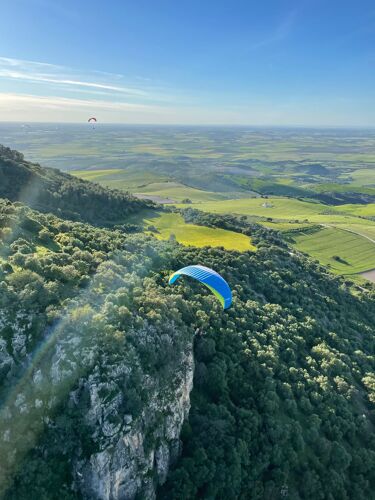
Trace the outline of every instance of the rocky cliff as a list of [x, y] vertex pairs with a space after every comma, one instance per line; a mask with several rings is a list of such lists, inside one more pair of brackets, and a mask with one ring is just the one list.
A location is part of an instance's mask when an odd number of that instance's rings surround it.
[[[86, 499], [109, 500], [131, 500], [135, 498], [151, 499], [155, 498], [155, 487], [165, 482], [170, 465], [176, 460], [180, 452], [180, 434], [182, 423], [188, 414], [190, 406], [189, 397], [193, 380], [193, 360], [192, 349], [183, 362], [179, 371], [173, 374], [168, 390], [160, 387], [157, 379], [148, 378], [143, 381], [149, 391], [149, 396], [139, 417], [134, 420], [130, 414], [118, 419], [121, 403], [126, 394], [116, 393], [110, 401], [103, 399], [100, 395], [103, 384], [92, 375], [79, 390], [71, 396], [74, 400], [80, 393], [89, 392], [90, 406], [85, 418], [92, 431], [99, 446], [99, 450], [86, 459], [77, 459], [74, 466], [74, 486]], [[105, 387], [105, 394], [109, 388]]]

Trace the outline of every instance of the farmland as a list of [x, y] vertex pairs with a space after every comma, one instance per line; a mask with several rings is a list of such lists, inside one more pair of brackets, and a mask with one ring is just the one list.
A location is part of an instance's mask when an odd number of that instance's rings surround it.
[[360, 273], [369, 269], [375, 268], [375, 257], [374, 244], [358, 235], [344, 230], [331, 227], [327, 227], [311, 233], [306, 234], [302, 233], [294, 238], [294, 244], [297, 249], [307, 253], [318, 260], [324, 265], [328, 266], [331, 270], [340, 274], [348, 275]]
[[[232, 213], [241, 215], [254, 216], [269, 218], [274, 218], [280, 220], [304, 219], [309, 216], [321, 213], [323, 209], [320, 203], [302, 201], [279, 197], [265, 199], [257, 198], [198, 203], [195, 207], [207, 212], [223, 214], [226, 213]], [[182, 204], [177, 206], [182, 208]]]
[[200, 247], [208, 246], [217, 247], [223, 247], [228, 250], [247, 251], [255, 251], [255, 246], [251, 244], [250, 238], [245, 235], [222, 229], [208, 227], [185, 223], [181, 215], [176, 213], [163, 213], [151, 216], [147, 214], [140, 218], [137, 218], [137, 222], [143, 224], [147, 233], [152, 234], [159, 239], [166, 240], [172, 238], [185, 245], [190, 245]]
[[[328, 266], [331, 271], [339, 274], [350, 275], [363, 272], [375, 267], [375, 242], [369, 240], [375, 240], [375, 222], [367, 218], [361, 218], [357, 215], [372, 215], [372, 205], [362, 206], [362, 205], [331, 207], [318, 202], [304, 201], [287, 198], [270, 198], [263, 198], [219, 201], [193, 204], [192, 206], [206, 212], [222, 214], [229, 213], [243, 215], [264, 225], [269, 228], [283, 232], [297, 249], [310, 255], [324, 265]], [[176, 205], [182, 208], [184, 205]]]
[[[295, 248], [309, 254], [338, 274], [353, 275], [374, 268], [375, 237], [375, 131], [320, 129], [275, 129], [248, 127], [216, 127], [126, 126], [98, 125], [93, 129], [84, 125], [48, 125], [32, 124], [22, 128], [18, 125], [0, 124], [0, 134], [8, 145], [24, 152], [27, 157], [44, 165], [59, 168], [81, 178], [113, 188], [131, 192], [137, 196], [183, 209], [189, 207], [217, 214], [236, 214], [282, 233]], [[180, 243], [195, 245], [219, 245], [240, 250], [248, 249], [249, 242], [234, 236], [185, 223], [177, 214], [163, 214], [147, 225], [155, 227], [154, 235], [158, 238], [169, 238], [172, 233]]]

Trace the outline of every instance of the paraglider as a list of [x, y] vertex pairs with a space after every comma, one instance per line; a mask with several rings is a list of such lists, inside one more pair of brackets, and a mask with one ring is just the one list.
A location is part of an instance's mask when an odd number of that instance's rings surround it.
[[173, 284], [181, 275], [189, 276], [206, 285], [221, 303], [224, 309], [229, 308], [232, 302], [232, 294], [228, 283], [218, 273], [211, 269], [201, 265], [192, 265], [180, 269], [174, 273], [169, 278], [169, 284]]
[[94, 117], [92, 117], [88, 119], [88, 123], [92, 123], [93, 124], [93, 128], [95, 128], [94, 126], [97, 121], [98, 120]]

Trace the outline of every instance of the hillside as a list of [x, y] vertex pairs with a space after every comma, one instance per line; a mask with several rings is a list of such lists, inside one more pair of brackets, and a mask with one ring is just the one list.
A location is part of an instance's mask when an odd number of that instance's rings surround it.
[[[203, 227], [220, 228], [250, 237], [257, 250], [240, 252], [208, 247], [185, 247], [172, 240], [164, 241], [142, 233], [132, 234], [38, 211], [3, 199], [0, 203], [0, 493], [6, 500], [151, 499], [242, 499], [369, 499], [375, 490], [375, 328], [375, 289], [351, 286], [302, 254], [294, 252], [273, 232], [234, 216], [197, 213], [191, 210], [184, 213], [185, 220]], [[200, 263], [218, 270], [233, 287], [233, 305], [226, 313], [206, 288], [187, 279], [168, 287], [170, 272], [191, 263]], [[9, 172], [11, 165], [41, 182], [38, 195], [46, 212], [52, 195], [53, 172], [27, 163], [20, 157], [8, 158], [3, 172]], [[105, 200], [106, 211], [115, 214], [119, 199], [112, 200], [112, 191], [101, 188], [99, 200]], [[96, 186], [78, 182], [87, 195], [87, 206], [96, 206]], [[72, 197], [65, 196], [61, 186], [60, 214], [69, 212]], [[26, 184], [20, 181], [8, 200], [26, 191]], [[135, 211], [143, 204], [124, 196]], [[86, 217], [77, 200], [77, 219]]]
[[142, 209], [154, 206], [151, 202], [139, 200], [128, 193], [122, 191], [106, 189], [100, 186], [71, 176], [54, 169], [43, 168], [36, 164], [25, 161], [23, 155], [18, 152], [0, 145], [0, 197], [6, 198], [12, 201], [20, 201], [29, 206], [45, 212], [49, 212], [73, 220], [80, 220], [96, 224], [112, 224], [123, 220], [123, 218]]

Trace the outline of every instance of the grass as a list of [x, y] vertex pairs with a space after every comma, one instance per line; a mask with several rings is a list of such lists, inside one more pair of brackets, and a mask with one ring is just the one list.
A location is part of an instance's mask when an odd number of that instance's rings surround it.
[[[375, 268], [375, 245], [361, 236], [333, 227], [328, 228], [323, 228], [310, 234], [301, 234], [293, 237], [295, 241], [294, 246], [299, 250], [307, 253], [324, 265], [329, 267], [333, 271], [340, 274], [349, 275], [363, 272], [370, 269]], [[338, 256], [340, 260], [333, 259], [334, 256]]]
[[307, 229], [311, 226], [313, 226], [311, 224], [307, 224], [290, 222], [274, 222], [260, 221], [260, 224], [264, 226], [277, 231], [286, 232], [292, 231], [298, 229], [302, 229], [306, 228]]
[[83, 179], [95, 182], [102, 180], [111, 179], [114, 174], [118, 174], [123, 171], [120, 169], [102, 169], [98, 170], [76, 170], [70, 171], [70, 174]]
[[371, 203], [373, 204], [350, 204], [342, 205], [339, 207], [335, 207], [337, 211], [344, 212], [348, 214], [356, 216], [369, 217], [375, 217], [375, 203]]
[[356, 233], [363, 236], [371, 239], [375, 241], [375, 222], [371, 224], [373, 225], [367, 224], [344, 224], [340, 225], [340, 228], [355, 232]]
[[98, 170], [78, 170], [70, 171], [71, 174], [86, 180], [92, 181], [113, 189], [118, 189], [126, 191], [139, 192], [148, 185], [156, 182], [160, 183], [164, 181], [167, 182], [169, 179], [161, 174], [155, 174], [151, 172], [141, 171], [134, 169], [100, 169]]
[[323, 182], [319, 184], [314, 183], [314, 184], [309, 183], [303, 184], [301, 186], [317, 193], [328, 193], [332, 192], [339, 193], [358, 193], [362, 194], [375, 195], [375, 187], [366, 187], [366, 185], [362, 185], [354, 183], [347, 184], [331, 183]]
[[223, 247], [228, 250], [246, 251], [248, 250], [255, 251], [255, 246], [251, 244], [250, 238], [242, 234], [218, 228], [210, 228], [186, 223], [180, 214], [172, 213], [164, 213], [151, 217], [147, 216], [143, 220], [144, 226], [154, 226], [158, 232], [151, 233], [159, 239], [168, 240], [173, 234], [177, 241], [183, 245], [201, 247], [206, 246], [219, 247]]
[[220, 200], [224, 200], [228, 198], [225, 194], [202, 190], [186, 186], [177, 182], [165, 182], [163, 183], [159, 182], [157, 183], [151, 183], [143, 188], [139, 189], [138, 193], [148, 194], [162, 198], [168, 198], [172, 200], [180, 202], [187, 198], [194, 202]]
[[348, 175], [348, 177], [350, 177], [352, 181], [352, 185], [359, 186], [371, 185], [375, 185], [375, 168], [370, 168], [372, 169], [366, 168], [368, 169], [359, 169], [355, 170]]
[[[295, 229], [310, 229], [310, 234], [292, 235], [303, 250], [330, 267], [335, 272], [348, 274], [373, 267], [374, 246], [367, 238], [375, 239], [375, 221], [368, 219], [375, 216], [375, 204], [330, 206], [300, 199], [312, 191], [319, 192], [360, 193], [375, 197], [375, 132], [263, 129], [242, 128], [224, 129], [97, 126], [94, 130], [85, 123], [80, 126], [35, 125], [29, 133], [18, 127], [7, 127], [4, 133], [10, 146], [21, 150], [26, 156], [47, 166], [53, 166], [67, 170], [77, 167], [73, 174], [109, 187], [153, 196], [155, 200], [173, 200], [178, 204], [185, 198], [192, 200], [193, 205], [176, 205], [185, 208], [190, 206], [207, 212], [240, 214], [267, 227], [285, 232]], [[236, 233], [186, 224], [178, 214], [163, 214], [148, 221], [158, 229], [157, 238], [167, 238], [173, 233], [180, 242], [185, 244], [222, 246], [239, 249], [250, 244], [247, 238]], [[327, 169], [327, 176], [305, 171], [310, 163], [320, 165]], [[269, 199], [249, 198], [252, 189], [270, 195]], [[337, 252], [348, 264], [331, 259]], [[311, 225], [327, 226], [311, 234]]]
[[[191, 205], [202, 211], [221, 214], [230, 213], [245, 215], [249, 217], [261, 217], [265, 220], [258, 221], [269, 227], [273, 227], [282, 230], [288, 230], [292, 228], [288, 224], [296, 225], [300, 224], [305, 225], [309, 223], [326, 225], [353, 225], [368, 226], [368, 230], [371, 231], [370, 227], [375, 227], [375, 222], [362, 217], [375, 216], [375, 204], [361, 205], [351, 205], [329, 206], [316, 202], [303, 201], [291, 198], [275, 197], [266, 198], [234, 199], [221, 201], [207, 202]], [[179, 208], [185, 205], [177, 204]], [[267, 218], [273, 220], [267, 222]], [[287, 227], [283, 227], [286, 223]]]
[[[321, 213], [326, 207], [319, 203], [298, 200], [290, 198], [276, 197], [270, 197], [266, 199], [260, 198], [240, 199], [201, 203], [195, 207], [202, 211], [220, 214], [229, 213], [252, 216], [252, 215], [264, 217], [269, 217], [281, 220], [296, 220], [305, 219], [312, 215]], [[181, 204], [176, 206], [182, 207]]]
[[[99, 169], [97, 170], [76, 170], [69, 172], [72, 174], [83, 179], [99, 183], [107, 187], [125, 190], [135, 193], [148, 195], [152, 198], [168, 199], [175, 202], [180, 202], [187, 198], [194, 202], [198, 202], [223, 200], [234, 197], [238, 197], [239, 193], [234, 192], [228, 193], [221, 193], [199, 189], [187, 186], [179, 182], [175, 182], [162, 175], [152, 173], [143, 171], [139, 172], [132, 169]], [[241, 194], [246, 196], [246, 192]]]

